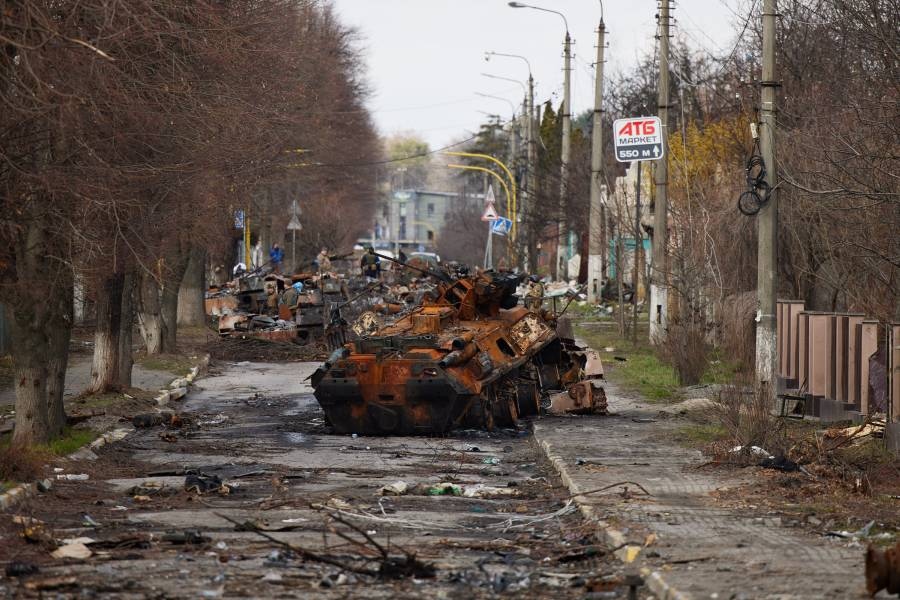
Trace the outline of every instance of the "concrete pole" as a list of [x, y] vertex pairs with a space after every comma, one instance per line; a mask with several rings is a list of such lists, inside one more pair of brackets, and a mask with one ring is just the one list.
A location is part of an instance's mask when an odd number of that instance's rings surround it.
[[[537, 184], [536, 172], [537, 166], [537, 150], [536, 129], [534, 110], [534, 84], [532, 75], [529, 71], [528, 90], [528, 102], [526, 114], [527, 124], [527, 145], [526, 164], [528, 199], [528, 206], [523, 206], [520, 210], [524, 215], [526, 210], [531, 211], [536, 200]], [[526, 271], [530, 271], [532, 259], [529, 252], [530, 231], [523, 231], [524, 244], [522, 244], [524, 253], [524, 261], [523, 265]], [[527, 218], [522, 221], [527, 224]]]
[[635, 208], [634, 239], [635, 243], [633, 259], [632, 290], [632, 329], [631, 336], [634, 343], [637, 342], [638, 298], [640, 266], [640, 259], [643, 248], [641, 228], [641, 214], [642, 162], [637, 160], [637, 171], [635, 197]]
[[774, 391], [773, 383], [777, 372], [776, 365], [777, 356], [776, 339], [776, 304], [777, 206], [775, 142], [776, 111], [775, 50], [777, 0], [764, 0], [762, 16], [763, 36], [762, 58], [760, 147], [766, 170], [766, 181], [772, 190], [769, 200], [762, 207], [757, 216], [758, 238], [758, 259], [757, 282], [758, 304], [756, 336], [756, 376], [759, 389]]
[[668, 147], [669, 65], [669, 46], [670, 0], [660, 0], [661, 4], [659, 16], [660, 32], [659, 55], [658, 103], [658, 115], [661, 122], [664, 151], [663, 159], [656, 161], [655, 182], [656, 193], [655, 200], [650, 293], [649, 335], [651, 343], [656, 343], [665, 339], [667, 327], [667, 267], [666, 263], [667, 249], [667, 185], [668, 171], [667, 167]]
[[597, 302], [600, 296], [604, 278], [602, 253], [603, 247], [602, 182], [602, 114], [605, 25], [601, 17], [598, 29], [597, 61], [595, 68], [595, 94], [592, 127], [591, 171], [589, 227], [588, 226], [589, 244], [588, 269], [588, 301], [592, 303]]
[[560, 207], [561, 213], [557, 258], [558, 263], [557, 276], [562, 279], [568, 279], [567, 267], [570, 256], [570, 237], [566, 221], [566, 199], [568, 183], [568, 171], [571, 149], [571, 87], [570, 83], [571, 61], [571, 39], [567, 29], [564, 44], [564, 95], [562, 109], [561, 177], [560, 182]]

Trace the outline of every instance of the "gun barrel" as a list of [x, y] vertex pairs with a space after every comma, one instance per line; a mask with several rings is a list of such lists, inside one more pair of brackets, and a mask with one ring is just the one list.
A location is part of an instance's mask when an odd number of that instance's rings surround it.
[[398, 264], [405, 267], [433, 276], [446, 283], [452, 282], [451, 277], [445, 272], [438, 270], [434, 270], [427, 268], [422, 268], [404, 263], [396, 259], [376, 252], [375, 255], [379, 257]]

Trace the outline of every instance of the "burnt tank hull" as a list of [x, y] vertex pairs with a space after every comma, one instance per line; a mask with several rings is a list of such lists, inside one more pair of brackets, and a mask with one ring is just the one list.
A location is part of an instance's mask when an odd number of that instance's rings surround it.
[[491, 281], [471, 279], [459, 280], [445, 287], [439, 300], [424, 304], [368, 338], [352, 342], [339, 349], [311, 378], [316, 398], [335, 432], [374, 435], [440, 434], [461, 427], [492, 428], [515, 426], [521, 417], [539, 414], [541, 397], [550, 391], [563, 389], [565, 380], [578, 379], [579, 365], [557, 334], [555, 321], [508, 300], [508, 284], [491, 287]]

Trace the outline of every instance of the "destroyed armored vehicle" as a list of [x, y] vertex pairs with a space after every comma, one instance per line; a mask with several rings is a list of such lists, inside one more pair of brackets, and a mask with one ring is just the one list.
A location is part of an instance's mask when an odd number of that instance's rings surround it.
[[381, 435], [436, 434], [462, 427], [490, 429], [515, 426], [520, 418], [540, 414], [544, 400], [555, 392], [577, 412], [606, 406], [603, 390], [596, 381], [583, 381], [602, 376], [601, 364], [576, 347], [570, 333], [563, 339], [557, 332], [557, 319], [543, 311], [533, 311], [519, 305], [515, 290], [521, 277], [490, 272], [452, 279], [443, 272], [434, 296], [371, 335], [339, 347], [311, 378], [316, 397], [335, 432]]

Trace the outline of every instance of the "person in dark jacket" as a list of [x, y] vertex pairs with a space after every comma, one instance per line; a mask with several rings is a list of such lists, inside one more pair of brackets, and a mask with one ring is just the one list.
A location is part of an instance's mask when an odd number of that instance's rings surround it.
[[373, 247], [369, 247], [367, 251], [363, 256], [360, 262], [360, 266], [362, 271], [362, 275], [371, 280], [377, 280], [380, 275], [380, 258], [376, 255]]

